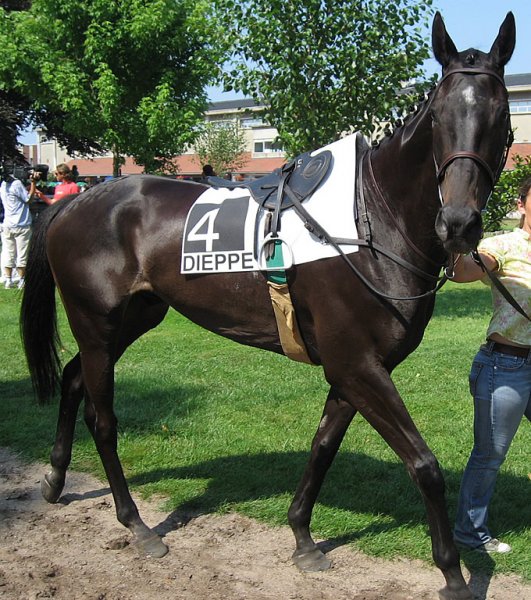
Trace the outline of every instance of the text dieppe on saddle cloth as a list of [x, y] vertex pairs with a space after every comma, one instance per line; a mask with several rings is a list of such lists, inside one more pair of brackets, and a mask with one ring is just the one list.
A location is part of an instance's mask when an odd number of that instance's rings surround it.
[[[182, 274], [218, 273], [267, 270], [259, 255], [263, 245], [265, 211], [252, 199], [249, 191], [245, 188], [227, 189], [210, 188], [203, 193], [192, 206], [187, 217], [183, 242], [181, 268]], [[354, 213], [354, 204], [356, 165], [356, 135], [352, 134], [311, 154], [315, 155], [324, 150], [329, 150], [333, 153], [332, 167], [325, 179], [312, 196], [303, 201], [305, 209], [331, 236], [354, 239], [357, 235]], [[304, 223], [293, 208], [282, 211], [280, 234], [283, 246], [287, 246], [293, 259], [292, 264], [300, 264], [339, 255], [330, 244], [324, 244], [304, 227]], [[350, 253], [357, 251], [357, 246], [341, 246], [343, 252]]]

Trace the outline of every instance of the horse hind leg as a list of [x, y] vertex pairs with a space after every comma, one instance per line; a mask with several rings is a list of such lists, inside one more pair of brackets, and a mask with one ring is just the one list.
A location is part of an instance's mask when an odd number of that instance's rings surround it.
[[[65, 485], [66, 473], [71, 461], [73, 441], [79, 407], [84, 395], [84, 386], [82, 374], [80, 357], [79, 353], [64, 367], [62, 375], [60, 405], [54, 445], [50, 457], [51, 470], [44, 476], [41, 482], [41, 492], [44, 499], [50, 503], [56, 503], [60, 498]], [[117, 353], [117, 361], [129, 345], [148, 330], [158, 325], [163, 319], [168, 309], [167, 305], [154, 296], [138, 295], [129, 305], [124, 318], [125, 325], [124, 329], [125, 337], [120, 341]], [[142, 311], [144, 318], [139, 318]]]
[[51, 469], [44, 477], [41, 482], [41, 492], [45, 500], [50, 503], [56, 503], [60, 497], [64, 487], [66, 474], [71, 458], [72, 447], [78, 409], [84, 394], [83, 381], [81, 371], [80, 357], [79, 352], [63, 369], [60, 404], [55, 441], [50, 457]]
[[303, 572], [326, 570], [331, 566], [331, 562], [317, 546], [311, 536], [310, 525], [313, 508], [326, 474], [336, 455], [345, 434], [356, 412], [352, 406], [341, 400], [335, 390], [331, 387], [318, 428], [312, 443], [311, 455], [304, 473], [288, 512], [288, 520], [294, 534], [296, 542], [296, 549], [292, 557], [295, 564]]
[[[117, 451], [117, 421], [113, 408], [114, 384], [114, 364], [129, 345], [141, 335], [161, 322], [168, 309], [168, 305], [151, 295], [147, 296], [138, 295], [132, 298], [123, 316], [113, 355], [109, 352], [109, 337], [111, 329], [108, 322], [100, 317], [93, 317], [90, 336], [91, 342], [81, 355], [84, 382], [86, 390], [85, 411], [85, 419], [87, 426], [93, 437], [110, 485], [114, 500], [118, 521], [132, 532], [136, 546], [142, 554], [158, 559], [168, 553], [168, 548], [162, 541], [160, 537], [143, 522], [129, 491]], [[94, 332], [98, 332], [100, 338], [98, 343], [94, 343]]]

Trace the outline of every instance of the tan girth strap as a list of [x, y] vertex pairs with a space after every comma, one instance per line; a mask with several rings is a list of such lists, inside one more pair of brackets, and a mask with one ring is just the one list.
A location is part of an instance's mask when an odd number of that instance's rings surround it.
[[287, 283], [276, 283], [268, 281], [268, 286], [276, 320], [281, 344], [285, 355], [289, 358], [293, 360], [314, 365], [308, 355], [298, 327], [295, 312]]

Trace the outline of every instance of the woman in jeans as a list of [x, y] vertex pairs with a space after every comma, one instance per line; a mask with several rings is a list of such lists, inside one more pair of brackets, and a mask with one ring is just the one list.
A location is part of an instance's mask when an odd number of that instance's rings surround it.
[[[487, 342], [482, 345], [473, 362], [469, 380], [471, 392], [474, 398], [474, 445], [462, 479], [454, 535], [457, 544], [482, 552], [508, 553], [512, 547], [492, 536], [487, 525], [489, 503], [493, 494], [497, 475], [524, 414], [531, 421], [531, 322], [512, 307], [492, 284], [493, 313], [487, 332]], [[517, 209], [521, 215], [520, 227], [509, 233], [486, 238], [480, 243], [478, 250], [485, 267], [494, 272], [527, 314], [531, 316], [531, 177], [521, 186]], [[490, 279], [471, 255], [460, 257], [455, 266], [455, 282], [469, 282], [480, 280], [490, 285]]]

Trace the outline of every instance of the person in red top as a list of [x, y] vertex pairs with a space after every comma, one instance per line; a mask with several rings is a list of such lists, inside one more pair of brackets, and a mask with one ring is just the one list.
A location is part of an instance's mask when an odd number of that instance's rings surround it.
[[60, 185], [55, 186], [53, 199], [48, 197], [35, 187], [35, 181], [31, 180], [31, 187], [29, 192], [30, 196], [32, 193], [41, 200], [48, 204], [53, 204], [68, 195], [78, 193], [81, 191], [77, 183], [75, 183], [73, 174], [69, 167], [63, 163], [57, 166], [55, 172], [55, 176]]

